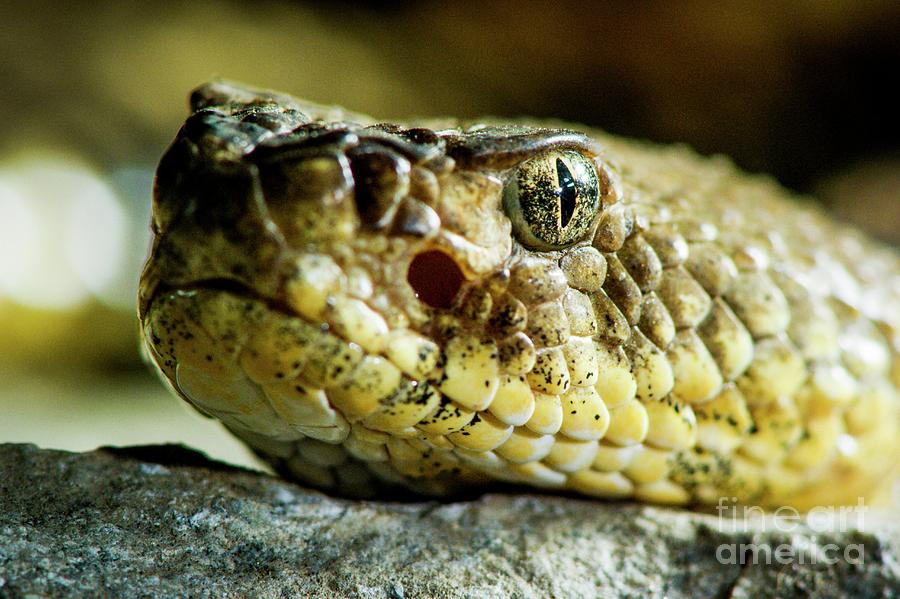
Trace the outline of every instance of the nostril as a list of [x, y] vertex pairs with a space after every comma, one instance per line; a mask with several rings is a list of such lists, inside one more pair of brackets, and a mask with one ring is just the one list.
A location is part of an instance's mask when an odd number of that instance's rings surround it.
[[428, 250], [417, 255], [410, 264], [407, 275], [407, 280], [419, 299], [426, 304], [435, 308], [447, 308], [451, 307], [464, 281], [465, 277], [457, 264], [449, 255], [439, 250]]

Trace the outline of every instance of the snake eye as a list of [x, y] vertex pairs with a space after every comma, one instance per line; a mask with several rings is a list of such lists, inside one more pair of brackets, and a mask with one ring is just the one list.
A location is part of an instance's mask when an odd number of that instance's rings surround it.
[[535, 250], [560, 249], [578, 241], [588, 232], [594, 220], [599, 202], [599, 182], [595, 167], [589, 159], [576, 151], [552, 151], [535, 157], [522, 163], [506, 186], [503, 199], [504, 211], [511, 220], [517, 238], [524, 245]]

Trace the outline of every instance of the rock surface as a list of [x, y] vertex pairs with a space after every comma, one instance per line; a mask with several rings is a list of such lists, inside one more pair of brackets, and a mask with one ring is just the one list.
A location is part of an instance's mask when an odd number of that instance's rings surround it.
[[[766, 529], [758, 520], [746, 530], [730, 531], [716, 516], [634, 504], [612, 504], [564, 497], [533, 495], [487, 495], [473, 501], [450, 503], [359, 502], [335, 499], [268, 476], [213, 462], [193, 451], [175, 446], [104, 449], [82, 454], [43, 450], [30, 445], [0, 445], [0, 597], [41, 596], [176, 596], [443, 597], [839, 597], [895, 597], [900, 595], [900, 525], [890, 512], [865, 514], [864, 526], [814, 528], [796, 522]], [[781, 564], [774, 552], [768, 565], [762, 548], [755, 563], [740, 564], [740, 543], [799, 552]], [[834, 563], [824, 563], [822, 557], [835, 557]]]

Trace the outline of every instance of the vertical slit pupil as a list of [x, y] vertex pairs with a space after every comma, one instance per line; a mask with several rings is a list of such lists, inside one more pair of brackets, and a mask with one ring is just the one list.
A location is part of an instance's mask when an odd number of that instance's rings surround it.
[[570, 171], [561, 158], [556, 158], [556, 165], [558, 181], [560, 188], [559, 196], [560, 200], [560, 219], [561, 227], [565, 228], [572, 218], [576, 208], [577, 190], [575, 181]]

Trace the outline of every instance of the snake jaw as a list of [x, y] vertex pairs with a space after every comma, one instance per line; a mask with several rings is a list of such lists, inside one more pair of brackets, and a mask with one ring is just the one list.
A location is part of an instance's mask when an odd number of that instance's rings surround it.
[[[900, 414], [900, 324], [890, 310], [854, 296], [843, 284], [805, 269], [809, 260], [831, 265], [853, 289], [897, 279], [897, 259], [882, 251], [863, 267], [858, 240], [809, 209], [788, 211], [780, 189], [746, 180], [722, 164], [705, 165], [682, 151], [652, 149], [604, 137], [605, 151], [591, 138], [573, 131], [516, 125], [427, 128], [380, 124], [367, 117], [222, 83], [202, 87], [192, 98], [195, 111], [160, 164], [154, 199], [154, 247], [141, 281], [140, 312], [148, 354], [177, 393], [204, 413], [217, 417], [281, 470], [325, 488], [366, 495], [385, 482], [436, 494], [490, 479], [663, 503], [714, 502], [721, 494], [764, 503], [855, 500], [895, 462]], [[599, 184], [596, 215], [576, 242], [544, 251], [522, 245], [502, 199], [520, 164], [536, 160], [545, 179], [574, 180], [582, 161], [573, 151], [594, 163]], [[570, 191], [553, 191], [561, 226], [579, 221]], [[824, 255], [807, 247], [817, 235], [839, 239]], [[884, 284], [880, 294], [897, 304], [896, 287]], [[760, 209], [783, 217], [772, 223], [754, 216]], [[790, 219], [799, 212], [803, 227], [791, 228]]]

